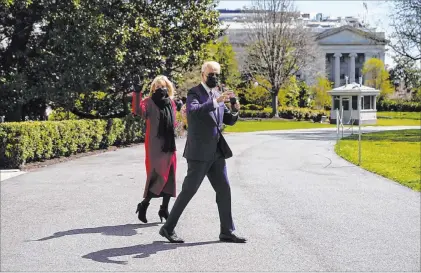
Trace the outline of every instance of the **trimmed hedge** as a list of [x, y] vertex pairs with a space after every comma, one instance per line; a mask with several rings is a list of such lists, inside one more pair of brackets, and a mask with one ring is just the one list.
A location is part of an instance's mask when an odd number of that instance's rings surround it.
[[263, 110], [243, 110], [243, 106], [240, 111], [240, 118], [270, 118], [271, 116], [272, 110], [266, 108]]
[[[289, 107], [279, 107], [279, 117], [287, 119], [295, 119], [299, 121], [304, 120], [311, 120], [315, 122], [320, 122], [323, 115], [324, 116], [329, 117], [329, 111], [319, 110], [315, 110], [307, 108]], [[245, 118], [270, 118], [272, 113], [272, 108], [265, 108], [264, 110], [260, 111], [245, 110], [240, 112], [240, 117]]]
[[106, 148], [113, 145], [117, 146], [126, 144], [142, 142], [144, 140], [143, 125], [143, 121], [139, 118], [130, 115], [122, 119], [98, 120], [78, 120], [56, 121], [18, 122], [0, 124], [0, 168], [18, 168], [26, 163], [54, 158]]
[[260, 111], [264, 110], [264, 107], [259, 105], [253, 104], [245, 104], [247, 105], [242, 105], [241, 108], [243, 110], [249, 110], [256, 111], [256, 110]]
[[420, 102], [416, 102], [399, 100], [389, 100], [385, 99], [387, 100], [382, 100], [377, 102], [377, 110], [380, 111], [388, 111], [407, 112], [420, 112], [421, 110], [421, 104]]

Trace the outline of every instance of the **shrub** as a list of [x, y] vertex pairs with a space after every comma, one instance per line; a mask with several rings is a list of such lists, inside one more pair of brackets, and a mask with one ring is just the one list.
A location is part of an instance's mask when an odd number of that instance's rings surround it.
[[70, 120], [74, 120], [79, 119], [79, 117], [69, 111], [66, 111], [62, 108], [58, 108], [54, 110], [53, 110], [51, 114], [48, 116], [48, 120], [51, 121], [55, 121]]
[[312, 103], [315, 108], [318, 109], [322, 109], [331, 108], [332, 100], [331, 96], [327, 93], [328, 91], [332, 89], [332, 84], [327, 78], [323, 77], [318, 77], [317, 79], [317, 83], [310, 87], [311, 92], [314, 100]]
[[412, 95], [412, 101], [415, 102], [420, 103], [421, 105], [421, 86], [419, 87], [418, 87], [414, 89], [413, 88]]
[[258, 110], [261, 111], [265, 108], [264, 107], [259, 105], [253, 104], [248, 104], [244, 105], [241, 105], [241, 109], [244, 110], [250, 110], [254, 111]]
[[280, 89], [278, 95], [278, 103], [283, 106], [296, 107], [298, 107], [300, 91], [299, 83], [298, 82], [295, 75], [293, 75], [285, 82], [284, 83]]
[[270, 108], [266, 108], [262, 110], [241, 110], [240, 113], [240, 117], [243, 118], [269, 118], [271, 115], [272, 111]]
[[[324, 110], [315, 110], [307, 108], [289, 107], [279, 107], [279, 117], [287, 119], [306, 120], [306, 121], [310, 120], [316, 122], [320, 122], [323, 115], [329, 117], [329, 112]], [[240, 112], [240, 117], [245, 118], [267, 118], [271, 117], [272, 110], [270, 108], [266, 108], [261, 111], [256, 111], [246, 110]]]
[[263, 77], [261, 76], [257, 76], [256, 74], [256, 79], [259, 84], [255, 86], [254, 84], [250, 83], [246, 84], [246, 86], [236, 91], [237, 96], [240, 98], [243, 105], [248, 104], [252, 104], [264, 106], [265, 105], [270, 105], [271, 103], [271, 96], [267, 89], [262, 86], [265, 86], [270, 89], [271, 87], [270, 83]]
[[310, 120], [315, 122], [319, 122], [321, 120], [322, 116], [329, 116], [329, 112], [324, 110], [315, 110], [308, 108], [285, 107], [284, 107], [279, 108], [279, 115], [281, 118], [290, 119], [295, 119], [299, 121], [304, 120]]
[[408, 101], [400, 100], [394, 100], [386, 99], [384, 100], [379, 100], [377, 103], [377, 110], [380, 111], [389, 111], [408, 112], [420, 112], [421, 110], [421, 102]]
[[63, 156], [69, 156], [73, 154], [86, 152], [98, 149], [103, 149], [113, 145], [121, 145], [140, 142], [144, 140], [143, 127], [143, 122], [138, 118], [130, 115], [122, 119], [98, 120], [76, 120], [58, 121], [6, 123], [0, 124], [0, 167], [13, 168], [18, 168], [28, 162], [40, 161]]

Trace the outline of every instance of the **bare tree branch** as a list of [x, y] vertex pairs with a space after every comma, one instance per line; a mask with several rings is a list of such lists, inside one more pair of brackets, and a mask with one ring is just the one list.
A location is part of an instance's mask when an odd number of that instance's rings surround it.
[[248, 49], [248, 54], [246, 64], [248, 72], [261, 76], [268, 80], [271, 86], [269, 90], [272, 97], [273, 116], [278, 116], [278, 102], [277, 96], [279, 91], [283, 84], [287, 82], [289, 78], [298, 72], [312, 66], [318, 56], [318, 49], [317, 44], [312, 33], [296, 20], [299, 15], [292, 0], [254, 0], [252, 21], [247, 23], [250, 45]]
[[415, 61], [421, 60], [421, 0], [403, 0], [399, 1], [394, 1], [394, 8], [391, 16], [392, 20], [392, 27], [395, 29], [391, 36], [396, 40], [389, 43], [391, 47], [398, 55], [407, 57]]

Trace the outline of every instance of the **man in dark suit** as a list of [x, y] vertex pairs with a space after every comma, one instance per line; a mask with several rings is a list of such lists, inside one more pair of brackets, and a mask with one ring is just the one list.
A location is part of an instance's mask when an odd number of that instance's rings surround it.
[[233, 155], [220, 130], [223, 124], [230, 125], [234, 125], [238, 118], [238, 113], [240, 106], [237, 101], [230, 110], [224, 103], [230, 100], [231, 92], [225, 92], [219, 95], [218, 89], [220, 66], [217, 62], [205, 62], [202, 67], [202, 83], [195, 87], [189, 90], [187, 97], [187, 109], [188, 131], [185, 149], [183, 156], [187, 159], [188, 167], [187, 175], [184, 180], [181, 192], [177, 198], [166, 222], [159, 231], [160, 235], [166, 238], [173, 243], [182, 243], [185, 241], [178, 237], [174, 231], [176, 225], [182, 213], [187, 205], [199, 188], [205, 176], [207, 176], [216, 193], [216, 200], [218, 208], [220, 220], [220, 233], [219, 237], [221, 241], [240, 243], [246, 242], [246, 239], [233, 234], [234, 228], [231, 211], [231, 192], [226, 170], [226, 164], [225, 159], [229, 158]]

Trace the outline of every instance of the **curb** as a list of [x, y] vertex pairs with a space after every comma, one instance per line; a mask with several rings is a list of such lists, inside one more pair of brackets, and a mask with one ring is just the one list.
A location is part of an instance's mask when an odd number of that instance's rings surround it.
[[15, 177], [23, 174], [26, 173], [18, 169], [10, 169], [8, 170], [0, 170], [0, 181], [4, 181], [13, 177]]

